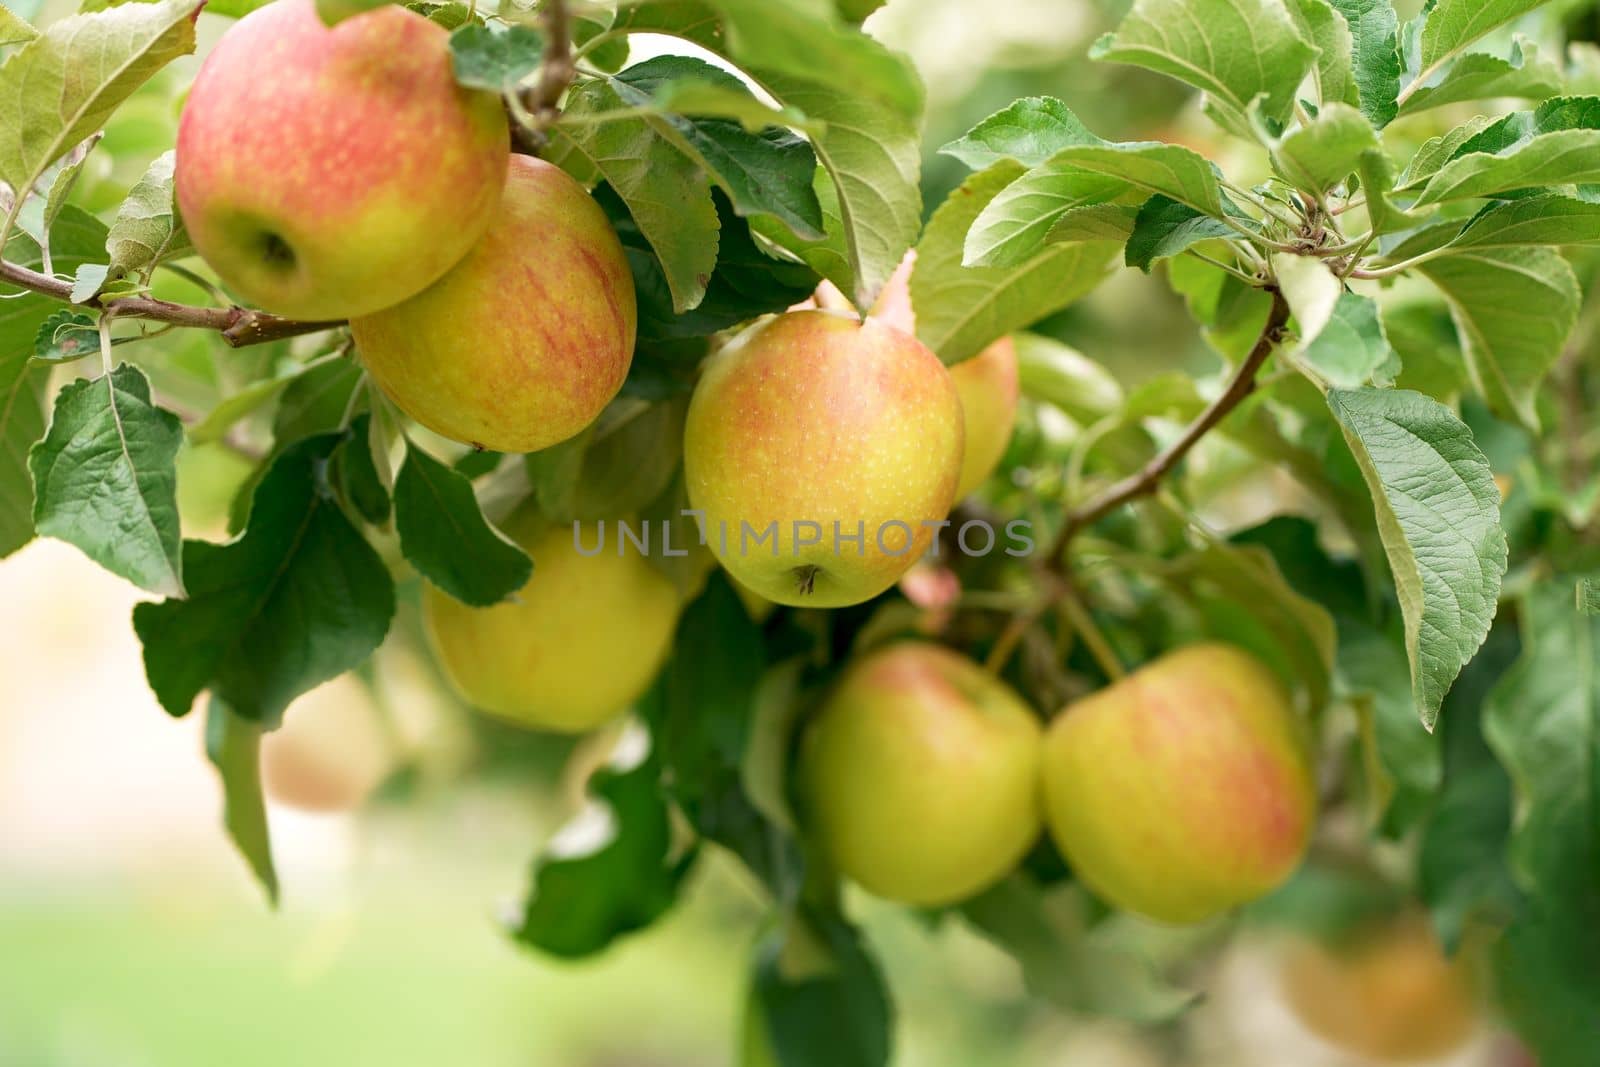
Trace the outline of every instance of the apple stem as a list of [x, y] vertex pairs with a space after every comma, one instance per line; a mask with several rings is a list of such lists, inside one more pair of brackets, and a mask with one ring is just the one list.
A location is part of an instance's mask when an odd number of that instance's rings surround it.
[[[93, 298], [80, 305], [99, 309], [109, 315], [158, 321], [171, 325], [217, 331], [228, 345], [238, 348], [339, 327], [344, 324], [337, 321], [302, 321], [283, 318], [243, 307], [211, 308], [180, 304], [147, 296], [130, 296], [109, 299]], [[71, 304], [71, 282], [11, 262], [0, 261], [0, 281]]]

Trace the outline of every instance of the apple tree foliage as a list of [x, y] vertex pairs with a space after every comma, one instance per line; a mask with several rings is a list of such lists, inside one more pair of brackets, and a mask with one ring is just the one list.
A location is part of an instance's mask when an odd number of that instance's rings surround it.
[[[725, 330], [804, 300], [824, 279], [865, 309], [910, 248], [917, 334], [950, 365], [1051, 317], [1125, 269], [1161, 273], [1218, 359], [1214, 376], [1166, 374], [1125, 389], [1094, 360], [1042, 334], [1018, 333], [1024, 410], [1001, 477], [963, 507], [975, 515], [1029, 517], [1043, 535], [1034, 559], [949, 559], [962, 596], [934, 607], [913, 592], [834, 612], [781, 609], [757, 623], [725, 580], [678, 558], [659, 560], [691, 595], [670, 660], [640, 708], [649, 754], [589, 781], [615, 832], [588, 854], [540, 856], [513, 938], [561, 958], [592, 955], [666, 914], [707, 850], [732, 852], [771, 897], [771, 927], [753, 951], [742, 1063], [884, 1065], [892, 1055], [893, 997], [831, 874], [807, 848], [784, 786], [796, 728], [847, 656], [902, 633], [928, 632], [993, 663], [1044, 713], [1105, 683], [1104, 650], [1132, 663], [1207, 634], [1246, 645], [1281, 672], [1318, 728], [1334, 804], [1407, 858], [1372, 874], [1425, 902], [1447, 944], [1487, 927], [1499, 1008], [1548, 1067], [1592, 1064], [1600, 1038], [1600, 447], [1593, 413], [1600, 398], [1600, 95], [1592, 45], [1563, 59], [1519, 31], [1549, 28], [1538, 0], [1431, 0], [1408, 22], [1385, 0], [1138, 0], [1088, 58], [1175, 78], [1198, 94], [1217, 129], [1214, 159], [1181, 143], [1112, 140], [1056, 98], [1020, 98], [939, 150], [971, 172], [940, 204], [919, 195], [925, 93], [916, 68], [859, 27], [874, 2], [691, 0], [480, 5], [416, 0], [409, 6], [448, 28], [458, 81], [505, 95], [520, 141], [589, 186], [620, 234], [639, 292], [638, 352], [622, 395], [579, 438], [525, 457], [461, 452], [408, 424], [367, 382], [342, 326], [289, 323], [233, 305], [190, 250], [172, 195], [173, 156], [138, 130], [167, 129], [200, 30], [259, 6], [254, 0], [132, 2], [32, 24], [26, 1], [0, 11], [0, 245], [0, 556], [54, 536], [152, 595], [133, 614], [152, 691], [178, 717], [207, 693], [208, 748], [225, 781], [228, 831], [275, 896], [255, 747], [297, 695], [364, 662], [389, 633], [412, 625], [420, 580], [474, 605], [504, 600], [538, 567], [494, 529], [507, 501], [531, 498], [553, 519], [634, 514], [682, 524], [681, 422], [697, 366]], [[1155, 1022], [1179, 1017], [1196, 995], [1176, 978], [1196, 939], [1152, 934], [1097, 905], [1043, 845], [1013, 878], [931, 921], [968, 923], [1015, 957], [1033, 994], [1064, 1009]], [[178, 513], [185, 453], [210, 447], [248, 458], [224, 543], [185, 537]], [[1220, 534], [1207, 511], [1230, 483], [1268, 473], [1282, 480], [1278, 516]], [[1303, 877], [1240, 922], [1306, 911], [1322, 864], [1315, 848]], [[553, 116], [524, 107], [555, 63], [563, 69]], [[676, 38], [681, 51], [630, 60], [637, 34]], [[319, 0], [325, 21], [356, 16], [376, 0]], [[1050, 570], [1073, 576], [1074, 596], [1046, 595]]]

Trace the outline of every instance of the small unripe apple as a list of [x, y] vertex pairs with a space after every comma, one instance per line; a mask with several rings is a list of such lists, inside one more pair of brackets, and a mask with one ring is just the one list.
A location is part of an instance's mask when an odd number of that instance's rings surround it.
[[265, 794], [276, 803], [310, 812], [335, 812], [353, 810], [368, 798], [393, 769], [396, 755], [380, 711], [366, 687], [351, 675], [342, 675], [308, 692], [290, 705], [279, 728], [261, 736], [260, 771]]
[[454, 440], [502, 452], [532, 452], [570, 438], [592, 422], [621, 387], [632, 361], [637, 311], [632, 277], [621, 244], [602, 210], [578, 182], [553, 165], [526, 155], [512, 156], [504, 196], [486, 234], [465, 258], [442, 278], [411, 299], [350, 322], [358, 350], [373, 379], [402, 410], [428, 428]]
[[685, 471], [690, 500], [700, 512], [711, 552], [736, 579], [760, 595], [781, 604], [830, 607], [859, 603], [889, 588], [926, 550], [954, 500], [963, 445], [961, 403], [949, 374], [932, 352], [910, 335], [882, 324], [822, 311], [788, 312], [751, 327], [707, 361], [691, 402], [685, 431]]
[[[956, 499], [962, 500], [987, 480], [1003, 457], [1015, 426], [1019, 396], [1019, 370], [1015, 343], [1008, 337], [1002, 337], [974, 356], [948, 367], [962, 401], [965, 430], [965, 448]], [[909, 285], [917, 254], [910, 250], [887, 281], [869, 315], [915, 336], [916, 323]]]
[[577, 532], [571, 524], [544, 525], [536, 516], [521, 515], [508, 523], [506, 531], [535, 561], [531, 579], [511, 600], [486, 608], [468, 607], [429, 585], [423, 599], [426, 629], [441, 666], [463, 699], [477, 708], [530, 728], [574, 733], [593, 728], [623, 712], [647, 689], [669, 652], [681, 604], [673, 583], [630, 545], [622, 554], [613, 529], [598, 554], [580, 554], [575, 536], [589, 553], [599, 542], [599, 533], [590, 525]]
[[1328, 945], [1305, 939], [1286, 948], [1281, 962], [1284, 998], [1307, 1028], [1331, 1043], [1372, 1060], [1412, 1062], [1439, 1059], [1461, 1047], [1478, 1029], [1479, 1015], [1470, 971], [1464, 958], [1448, 959], [1424, 916], [1406, 914], [1359, 933], [1347, 943]]
[[1039, 835], [1041, 820], [1038, 773], [1041, 730], [1037, 717], [1009, 687], [963, 656], [937, 645], [911, 642], [887, 646], [851, 666], [805, 733], [799, 761], [799, 784], [804, 821], [836, 868], [878, 896], [919, 905], [945, 904], [972, 896], [1011, 871]]
[[1043, 758], [1046, 816], [1053, 838], [1078, 877], [1103, 898], [1123, 909], [1171, 923], [1198, 922], [1276, 889], [1300, 863], [1315, 817], [1316, 796], [1307, 735], [1276, 675], [1250, 655], [1231, 645], [1204, 642], [1172, 652], [1102, 690], [1065, 708], [1051, 724]]
[[195, 247], [223, 281], [245, 300], [275, 313], [305, 319], [333, 319], [372, 312], [414, 295], [456, 263], [483, 233], [501, 193], [509, 142], [502, 104], [495, 94], [464, 89], [455, 82], [445, 29], [402, 6], [385, 6], [326, 27], [311, 0], [278, 0], [247, 15], [225, 33], [197, 75], [178, 127], [175, 185], [182, 216]]

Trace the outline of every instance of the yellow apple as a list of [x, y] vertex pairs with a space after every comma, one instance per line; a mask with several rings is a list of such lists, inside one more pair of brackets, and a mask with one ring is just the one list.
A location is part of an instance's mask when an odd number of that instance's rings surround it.
[[572, 437], [592, 422], [620, 389], [632, 361], [637, 311], [631, 274], [619, 240], [602, 210], [578, 183], [549, 162], [513, 155], [504, 196], [488, 232], [464, 260], [436, 283], [404, 303], [352, 321], [351, 327], [361, 358], [376, 382], [402, 410], [429, 429], [460, 442], [504, 452], [533, 452]]
[[505, 180], [509, 130], [498, 95], [461, 88], [455, 81], [446, 30], [402, 6], [385, 6], [327, 27], [318, 17], [313, 0], [277, 0], [245, 16], [225, 33], [197, 75], [179, 123], [175, 178], [177, 201], [193, 245], [228, 286], [266, 310], [303, 319], [334, 319], [373, 312], [416, 294], [460, 260], [487, 228]]
[[1038, 777], [1041, 731], [1037, 717], [1010, 688], [961, 655], [935, 644], [908, 642], [888, 646], [851, 665], [803, 736], [798, 773], [803, 817], [810, 832], [838, 869], [878, 896], [920, 905], [946, 904], [974, 895], [1011, 871], [1040, 834], [1041, 817]]
[[707, 361], [691, 402], [685, 432], [685, 473], [691, 504], [700, 512], [708, 545], [725, 568], [749, 589], [777, 603], [824, 608], [859, 603], [889, 588], [926, 550], [954, 500], [964, 443], [960, 402], [950, 375], [930, 350], [909, 335], [880, 323], [822, 311], [788, 312], [750, 327]]
[[1314, 822], [1316, 799], [1307, 735], [1275, 674], [1248, 654], [1230, 645], [1204, 642], [1174, 651], [1093, 695], [1066, 707], [1050, 725], [1043, 760], [1046, 818], [1054, 839], [1078, 877], [1103, 898], [1123, 909], [1171, 923], [1197, 922], [1267, 893], [1283, 882], [1299, 864]]
[[1308, 939], [1287, 946], [1282, 961], [1283, 992], [1289, 1005], [1307, 1028], [1334, 1045], [1371, 1059], [1385, 1061], [1436, 1060], [1460, 1048], [1477, 1031], [1479, 1015], [1471, 975], [1463, 957], [1447, 959], [1425, 916], [1407, 913], [1362, 932], [1346, 944], [1324, 945]]
[[395, 764], [395, 752], [380, 711], [365, 685], [346, 673], [314, 689], [291, 703], [279, 728], [262, 736], [260, 752], [261, 779], [267, 797], [282, 805], [310, 812], [345, 812], [360, 806], [387, 777]]
[[[544, 524], [535, 516], [521, 514], [508, 523], [506, 532], [535, 560], [532, 578], [512, 600], [487, 608], [468, 607], [429, 585], [424, 594], [425, 625], [439, 662], [464, 701], [522, 726], [561, 732], [582, 732], [623, 713], [647, 689], [669, 652], [681, 604], [673, 583], [630, 544], [621, 555], [614, 525], [609, 523], [604, 548], [592, 555], [600, 536], [594, 525]], [[582, 553], [574, 539], [581, 536]]]

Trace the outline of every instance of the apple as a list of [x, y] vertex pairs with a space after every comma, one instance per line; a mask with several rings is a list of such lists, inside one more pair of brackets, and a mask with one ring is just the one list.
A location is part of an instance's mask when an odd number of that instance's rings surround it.
[[1043, 774], [1047, 823], [1057, 844], [1081, 881], [1120, 908], [1170, 923], [1195, 923], [1269, 892], [1291, 875], [1304, 852], [1315, 816], [1316, 796], [1307, 735], [1276, 676], [1252, 656], [1231, 645], [1203, 642], [1169, 653], [1108, 687], [1065, 708], [1051, 724], [1044, 747]]
[[447, 30], [402, 6], [385, 6], [326, 27], [311, 0], [277, 0], [247, 15], [224, 33], [197, 76], [179, 122], [175, 179], [177, 201], [192, 243], [221, 279], [246, 300], [274, 313], [305, 319], [335, 319], [372, 312], [415, 295], [460, 260], [487, 228], [503, 186], [510, 139], [501, 101], [494, 94], [463, 89], [454, 80]]
[[454, 440], [502, 452], [534, 452], [572, 437], [592, 422], [620, 389], [632, 360], [637, 312], [632, 277], [621, 245], [604, 212], [578, 183], [555, 166], [530, 156], [512, 156], [504, 196], [486, 235], [447, 275], [411, 299], [350, 322], [356, 345], [372, 378], [402, 410], [424, 426]]
[[967, 658], [939, 645], [911, 641], [885, 646], [850, 666], [801, 739], [797, 777], [802, 818], [817, 844], [839, 870], [878, 896], [919, 905], [947, 904], [974, 895], [1008, 873], [1038, 837], [1042, 823], [1038, 778], [1042, 730], [1032, 710], [1007, 686]]
[[963, 448], [962, 407], [950, 375], [934, 354], [908, 334], [881, 324], [821, 310], [784, 313], [751, 326], [707, 361], [688, 411], [684, 444], [686, 484], [708, 545], [727, 571], [750, 590], [780, 604], [834, 608], [860, 602], [888, 589], [926, 550], [954, 500]]
[[[1016, 348], [1010, 337], [1002, 337], [972, 357], [948, 367], [962, 401], [966, 441], [956, 499], [963, 499], [986, 481], [1003, 457], [1015, 426], [1019, 396], [1019, 372]], [[909, 287], [916, 254], [914, 250], [907, 253], [882, 290], [869, 315], [912, 335], [917, 331]]]
[[1362, 931], [1345, 943], [1325, 945], [1309, 939], [1286, 945], [1281, 962], [1282, 991], [1288, 1004], [1305, 1027], [1328, 1042], [1368, 1059], [1384, 1061], [1415, 1061], [1440, 1059], [1464, 1045], [1478, 1029], [1479, 1017], [1473, 982], [1465, 957], [1447, 958], [1425, 916], [1406, 912]]
[[340, 676], [308, 692], [290, 705], [279, 728], [263, 735], [260, 750], [260, 771], [265, 795], [278, 804], [310, 812], [336, 812], [352, 810], [365, 801], [388, 776], [395, 764], [394, 748], [381, 713], [366, 686], [349, 674]]
[[429, 585], [423, 595], [425, 627], [439, 663], [461, 697], [473, 706], [525, 727], [571, 733], [586, 731], [622, 713], [647, 689], [669, 652], [681, 604], [674, 584], [630, 544], [620, 554], [615, 529], [608, 529], [603, 550], [587, 556], [578, 550], [578, 536], [585, 552], [593, 552], [600, 536], [592, 524], [545, 524], [536, 514], [520, 513], [507, 523], [506, 533], [534, 559], [534, 574], [512, 600], [486, 608], [468, 607]]

